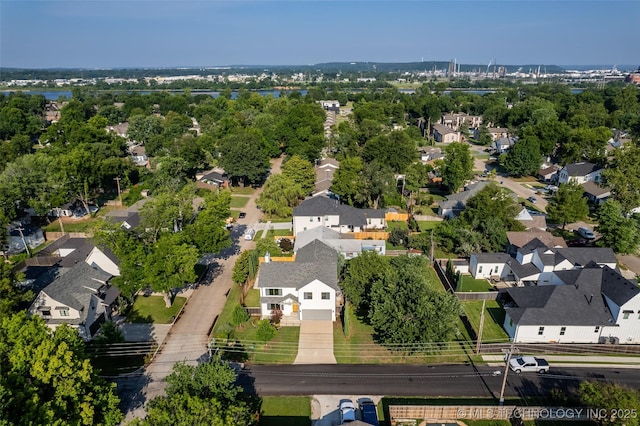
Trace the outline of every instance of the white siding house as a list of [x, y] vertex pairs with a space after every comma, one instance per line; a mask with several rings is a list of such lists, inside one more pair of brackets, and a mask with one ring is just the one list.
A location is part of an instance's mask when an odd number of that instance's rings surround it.
[[256, 285], [260, 291], [261, 318], [269, 318], [274, 310], [280, 310], [284, 316], [288, 316], [298, 320], [322, 319], [336, 321], [338, 285], [338, 257], [335, 250], [319, 240], [314, 240], [297, 251], [295, 262], [269, 262], [261, 264]]
[[571, 163], [562, 168], [558, 174], [558, 184], [568, 183], [570, 181], [574, 181], [580, 184], [590, 181], [598, 183], [601, 181], [601, 173], [602, 169], [601, 167], [589, 162], [582, 162], [578, 163]]

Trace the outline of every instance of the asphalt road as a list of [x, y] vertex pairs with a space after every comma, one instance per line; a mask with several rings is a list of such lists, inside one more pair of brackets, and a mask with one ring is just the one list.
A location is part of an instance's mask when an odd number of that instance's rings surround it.
[[[380, 394], [398, 396], [499, 397], [504, 372], [503, 368], [466, 365], [274, 365], [265, 366], [256, 365], [245, 368], [241, 375], [241, 384], [248, 390], [263, 396], [267, 395]], [[550, 391], [555, 388], [568, 392], [575, 390], [581, 381], [589, 379], [622, 382], [631, 387], [640, 388], [640, 370], [629, 369], [625, 370], [610, 369], [554, 368], [547, 374], [521, 374], [509, 373], [504, 397], [521, 397], [548, 396]]]

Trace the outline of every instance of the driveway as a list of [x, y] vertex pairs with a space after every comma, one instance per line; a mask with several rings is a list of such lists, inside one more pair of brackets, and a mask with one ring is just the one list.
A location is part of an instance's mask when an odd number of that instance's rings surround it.
[[329, 320], [301, 320], [300, 330], [298, 352], [294, 364], [337, 364], [333, 351], [333, 322]]
[[[358, 408], [358, 401], [364, 396], [360, 395], [313, 395], [311, 401], [312, 415], [311, 413], [312, 426], [334, 426], [340, 424], [340, 416], [338, 408], [341, 400], [347, 399], [351, 400]], [[383, 397], [381, 396], [364, 395], [367, 398], [372, 399], [377, 406]], [[356, 419], [361, 419], [361, 413], [359, 409], [357, 409]]]

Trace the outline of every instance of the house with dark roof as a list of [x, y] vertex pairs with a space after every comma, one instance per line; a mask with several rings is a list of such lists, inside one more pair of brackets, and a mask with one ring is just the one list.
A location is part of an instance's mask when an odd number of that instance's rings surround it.
[[555, 271], [554, 285], [507, 288], [503, 295], [505, 314], [504, 328], [514, 342], [533, 343], [616, 343], [635, 344], [640, 343], [640, 289], [637, 284], [625, 279], [614, 269], [591, 262], [580, 269]]
[[224, 170], [220, 168], [215, 168], [206, 172], [196, 174], [197, 186], [200, 188], [208, 189], [212, 189], [227, 188], [229, 185], [229, 180], [228, 176]]
[[359, 209], [351, 206], [340, 204], [339, 200], [322, 195], [309, 198], [293, 209], [293, 226], [294, 236], [301, 232], [318, 227], [327, 227], [335, 230], [341, 233], [358, 232], [364, 231], [370, 229], [382, 229], [386, 227], [385, 215], [385, 211], [381, 209]]
[[558, 174], [558, 184], [567, 183], [570, 181], [576, 181], [579, 185], [589, 181], [593, 181], [597, 183], [601, 181], [601, 177], [602, 167], [589, 162], [581, 162], [568, 164], [563, 168], [562, 168]]
[[617, 268], [617, 261], [612, 248], [582, 247], [563, 247], [559, 241], [549, 240], [545, 237], [537, 236], [517, 249], [516, 253], [512, 256], [506, 253], [484, 253], [470, 254], [470, 273], [476, 278], [497, 278], [515, 283], [519, 285], [552, 285], [557, 284], [554, 273], [557, 271], [582, 269], [588, 264], [592, 262], [602, 267], [607, 266], [613, 269]]
[[497, 154], [507, 153], [511, 147], [516, 143], [517, 139], [513, 137], [502, 137], [492, 142], [490, 147], [493, 152]]
[[261, 318], [269, 318], [273, 311], [281, 311], [284, 317], [296, 320], [336, 320], [337, 301], [340, 293], [338, 285], [338, 254], [333, 248], [318, 240], [314, 240], [298, 250], [294, 262], [270, 262], [268, 255], [261, 265], [258, 274], [256, 286], [260, 291]]
[[611, 187], [603, 186], [593, 181], [588, 181], [581, 185], [584, 190], [584, 194], [588, 199], [588, 200], [597, 205], [604, 203], [607, 199], [611, 197]]
[[80, 262], [71, 268], [59, 270], [59, 276], [52, 282], [39, 292], [28, 311], [32, 315], [39, 315], [50, 328], [54, 329], [63, 323], [77, 329], [81, 337], [86, 341], [91, 340], [105, 321], [110, 321], [115, 308], [120, 291], [108, 283], [112, 275], [84, 262]]
[[490, 181], [480, 181], [467, 186], [464, 191], [454, 194], [448, 195], [446, 200], [439, 202], [438, 216], [452, 218], [458, 216], [463, 211], [466, 206], [467, 201], [491, 183]]
[[511, 231], [507, 231], [507, 253], [511, 255], [516, 255], [517, 251], [521, 248], [532, 242], [534, 240], [538, 239], [544, 246], [556, 248], [566, 248], [567, 246], [566, 241], [561, 237], [557, 237], [546, 231], [525, 231], [521, 232]]
[[328, 195], [330, 192], [330, 188], [332, 184], [334, 175], [339, 166], [339, 162], [337, 160], [330, 158], [325, 158], [316, 164], [315, 169], [316, 177], [314, 187], [312, 194], [313, 196], [322, 195]]
[[556, 181], [559, 169], [559, 167], [554, 165], [549, 166], [542, 169], [538, 172], [538, 177], [542, 180], [546, 182], [549, 182]]

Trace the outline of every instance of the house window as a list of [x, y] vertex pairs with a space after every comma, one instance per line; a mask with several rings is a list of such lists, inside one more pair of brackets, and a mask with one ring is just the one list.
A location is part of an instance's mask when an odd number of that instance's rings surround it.
[[539, 327], [538, 334], [540, 336], [542, 336], [544, 333], [544, 327]]
[[269, 288], [271, 289], [267, 289], [267, 294], [270, 296], [281, 296], [282, 294], [282, 289], [281, 289]]
[[307, 300], [311, 300], [313, 297], [312, 292], [304, 292], [304, 299]]
[[513, 321], [514, 320], [510, 319], [509, 324], [510, 327], [513, 326]]
[[595, 326], [594, 333], [598, 333], [600, 330], [600, 326]]
[[321, 299], [324, 300], [330, 300], [330, 293], [328, 292], [322, 292], [321, 295]]
[[482, 267], [483, 269], [482, 265], [480, 265], [478, 271], [478, 273], [482, 273]]
[[560, 332], [560, 336], [564, 336], [566, 332], [566, 327], [561, 327]]
[[630, 314], [634, 312], [632, 311], [623, 311], [623, 319], [629, 319]]
[[281, 310], [281, 308], [280, 304], [275, 304], [273, 303], [268, 305], [269, 306], [269, 310], [273, 311], [276, 310]]
[[310, 222], [313, 222], [313, 217], [310, 217]]
[[321, 218], [319, 217], [317, 217], [317, 221], [320, 222], [321, 220]]
[[69, 315], [69, 311], [67, 310], [61, 310], [59, 311], [60, 315], [60, 316], [64, 317], [68, 317]]
[[51, 311], [49, 310], [42, 310], [41, 313], [43, 317], [50, 317], [51, 315]]

